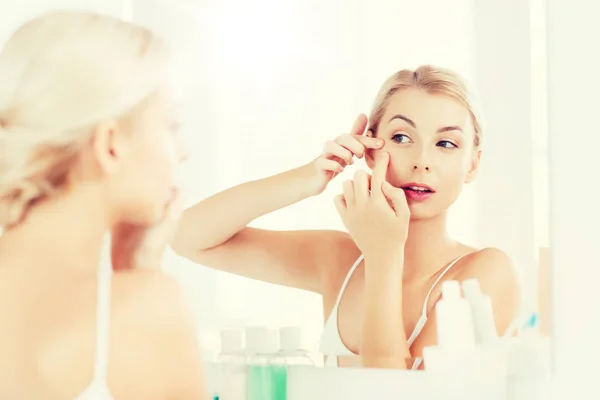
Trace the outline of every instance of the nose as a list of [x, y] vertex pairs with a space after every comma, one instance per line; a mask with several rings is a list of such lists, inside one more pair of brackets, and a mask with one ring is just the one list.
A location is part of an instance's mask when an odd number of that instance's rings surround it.
[[426, 150], [422, 148], [421, 148], [417, 150], [417, 154], [415, 154], [415, 158], [413, 162], [413, 170], [415, 171], [419, 170], [426, 171], [430, 171], [430, 162], [429, 157]]

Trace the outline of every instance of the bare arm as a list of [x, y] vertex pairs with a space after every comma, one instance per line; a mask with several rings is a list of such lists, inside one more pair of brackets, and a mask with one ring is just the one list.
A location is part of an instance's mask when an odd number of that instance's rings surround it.
[[322, 261], [324, 250], [334, 246], [332, 242], [339, 233], [328, 231], [275, 231], [246, 227], [249, 223], [261, 216], [293, 204], [311, 196], [315, 190], [310, 187], [312, 170], [310, 166], [305, 166], [266, 178], [241, 184], [212, 196], [184, 211], [172, 247], [178, 254], [202, 265], [268, 282], [315, 291], [320, 291], [318, 260]]
[[403, 313], [403, 300], [402, 280], [404, 260], [403, 255], [398, 253], [390, 256], [372, 259], [365, 259], [365, 304], [361, 337], [360, 355], [362, 366], [369, 368], [394, 368], [405, 369], [407, 359], [411, 358], [405, 331]]
[[213, 248], [226, 242], [257, 218], [296, 203], [315, 194], [315, 189], [310, 185], [313, 172], [309, 166], [304, 166], [262, 179], [243, 183], [209, 197], [184, 211], [180, 221], [178, 230], [172, 247], [185, 256], [190, 255], [188, 251], [199, 252]]
[[[320, 292], [321, 286], [320, 265], [329, 265], [336, 257], [335, 249], [339, 248], [339, 242], [348, 239], [345, 233], [330, 231], [274, 231], [246, 227], [249, 223], [261, 216], [290, 205], [322, 192], [330, 180], [352, 162], [353, 156], [362, 157], [366, 149], [380, 146], [376, 139], [358, 135], [343, 135], [327, 143], [322, 155], [309, 164], [277, 175], [239, 185], [207, 198], [184, 212], [172, 246], [178, 254], [200, 264], [267, 282]], [[366, 126], [366, 117], [360, 116], [352, 131], [363, 133]]]

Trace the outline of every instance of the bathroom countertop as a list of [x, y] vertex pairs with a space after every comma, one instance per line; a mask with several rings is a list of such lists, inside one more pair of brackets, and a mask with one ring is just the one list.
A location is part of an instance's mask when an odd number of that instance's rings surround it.
[[549, 387], [546, 380], [517, 380], [513, 379], [495, 380], [488, 379], [485, 383], [478, 379], [470, 379], [418, 371], [406, 371], [371, 369], [291, 367], [288, 376], [288, 400], [343, 400], [407, 398], [423, 400], [434, 400], [456, 398], [463, 400], [479, 400], [483, 398], [487, 400], [518, 400], [547, 399]]

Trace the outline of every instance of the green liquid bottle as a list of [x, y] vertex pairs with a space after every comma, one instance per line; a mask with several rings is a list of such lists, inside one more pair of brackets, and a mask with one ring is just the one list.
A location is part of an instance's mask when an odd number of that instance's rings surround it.
[[301, 327], [284, 327], [279, 330], [280, 338], [281, 348], [275, 361], [275, 365], [273, 368], [273, 377], [276, 395], [276, 400], [285, 400], [287, 396], [288, 385], [287, 384], [289, 367], [298, 366], [302, 366], [315, 367], [315, 363], [310, 357], [307, 351], [303, 350], [301, 344]]
[[278, 350], [278, 330], [262, 328], [264, 329], [252, 328], [252, 331], [246, 331], [247, 352], [249, 353], [247, 369], [246, 392], [246, 400], [275, 400], [286, 399], [280, 396], [276, 383], [276, 372], [280, 366], [276, 362]]

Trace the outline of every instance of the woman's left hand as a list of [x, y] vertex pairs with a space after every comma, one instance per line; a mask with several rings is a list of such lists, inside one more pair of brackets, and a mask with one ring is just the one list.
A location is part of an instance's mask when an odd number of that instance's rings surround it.
[[365, 171], [357, 171], [353, 180], [344, 182], [343, 193], [335, 197], [335, 204], [338, 212], [343, 222], [359, 249], [367, 260], [395, 255], [403, 256], [404, 246], [407, 238], [410, 213], [404, 191], [389, 184], [385, 179], [390, 157], [387, 152], [383, 152], [377, 161], [371, 178]]
[[162, 265], [162, 260], [165, 250], [172, 240], [177, 228], [182, 209], [182, 198], [181, 193], [177, 191], [165, 209], [165, 214], [163, 218], [157, 225], [149, 227], [123, 223], [113, 228], [112, 232], [111, 255], [112, 264], [114, 270], [125, 270], [139, 268], [161, 269]]

